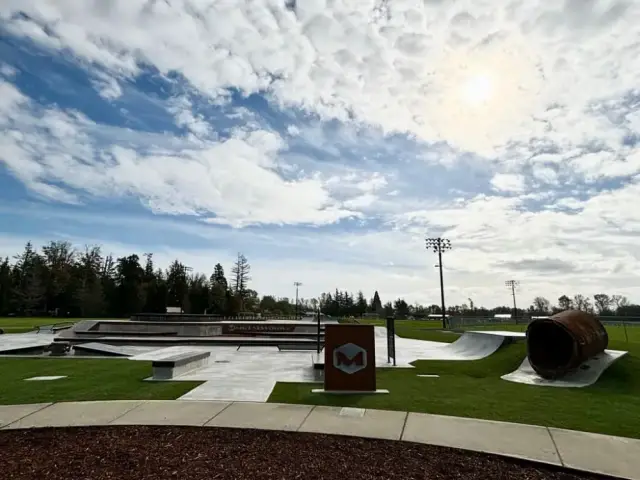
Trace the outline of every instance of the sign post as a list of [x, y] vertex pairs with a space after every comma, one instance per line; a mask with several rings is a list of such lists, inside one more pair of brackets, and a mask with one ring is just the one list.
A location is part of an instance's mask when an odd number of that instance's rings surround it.
[[321, 313], [320, 309], [318, 309], [317, 314], [317, 353], [318, 357], [321, 351]]
[[388, 390], [376, 390], [375, 334], [373, 325], [347, 324], [325, 324], [324, 366], [324, 389], [317, 389], [311, 390], [316, 393], [357, 394], [374, 393], [388, 393]]
[[387, 342], [387, 352], [388, 356], [387, 363], [390, 363], [392, 357], [393, 359], [393, 366], [396, 366], [396, 359], [395, 336], [395, 318], [390, 316], [386, 320]]

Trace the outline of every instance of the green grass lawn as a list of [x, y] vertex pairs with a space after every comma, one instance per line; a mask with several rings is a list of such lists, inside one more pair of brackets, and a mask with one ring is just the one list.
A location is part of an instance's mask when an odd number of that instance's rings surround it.
[[76, 322], [82, 320], [81, 319], [42, 317], [0, 317], [0, 328], [6, 333], [22, 333], [34, 330], [35, 326], [48, 325], [64, 322]]
[[[515, 370], [527, 354], [524, 343], [511, 344], [485, 359], [474, 361], [416, 361], [413, 369], [381, 369], [377, 370], [378, 388], [390, 389], [389, 395], [371, 395], [337, 396], [312, 394], [311, 389], [316, 387], [308, 384], [278, 383], [269, 399], [270, 402], [331, 405], [421, 412], [524, 423], [640, 438], [640, 341], [625, 342], [623, 327], [607, 327], [611, 339], [610, 348], [629, 350], [629, 354], [610, 367], [594, 386], [583, 388], [559, 388], [530, 386], [504, 381], [500, 376]], [[400, 334], [400, 322], [397, 322], [398, 335], [435, 340], [438, 332], [426, 332], [418, 326], [424, 322], [407, 322]], [[417, 374], [438, 374], [440, 378], [419, 378]], [[627, 328], [630, 340], [640, 337]], [[451, 334], [439, 333], [452, 341]], [[495, 329], [507, 329], [502, 325]]]
[[[459, 337], [458, 333], [441, 331], [442, 324], [440, 321], [424, 320], [396, 320], [395, 324], [396, 334], [401, 337], [444, 342], [453, 342]], [[379, 326], [385, 326], [385, 321], [378, 319], [368, 319], [357, 319], [358, 324], [363, 324]], [[349, 323], [348, 321], [343, 323]]]
[[[12, 404], [71, 401], [139, 399], [176, 399], [201, 384], [203, 382], [148, 382], [142, 380], [152, 375], [151, 362], [144, 362], [116, 359], [22, 358], [0, 358], [0, 404]], [[67, 378], [50, 381], [25, 381], [24, 379], [36, 376], [53, 376], [66, 374]]]
[[[33, 330], [38, 326], [72, 322], [78, 322], [84, 320], [89, 320], [86, 318], [74, 318], [52, 317], [0, 317], [0, 328], [6, 333], [25, 333]], [[114, 317], [110, 317], [111, 320]]]

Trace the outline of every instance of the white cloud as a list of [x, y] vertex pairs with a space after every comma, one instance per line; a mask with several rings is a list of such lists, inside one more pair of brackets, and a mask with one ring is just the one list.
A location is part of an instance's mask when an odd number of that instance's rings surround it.
[[533, 177], [542, 182], [546, 184], [552, 185], [556, 185], [558, 182], [558, 175], [556, 170], [549, 166], [541, 165], [534, 165], [532, 169], [532, 173]]
[[[93, 123], [80, 114], [55, 108], [42, 109], [7, 83], [0, 83], [0, 157], [16, 177], [41, 196], [75, 204], [91, 196], [101, 198], [133, 196], [157, 213], [199, 214], [207, 222], [239, 227], [256, 224], [329, 224], [348, 217], [379, 220], [385, 231], [372, 233], [300, 233], [294, 241], [309, 246], [309, 261], [254, 259], [260, 289], [284, 295], [292, 280], [281, 272], [306, 271], [305, 287], [317, 292], [337, 287], [381, 291], [427, 301], [437, 298], [438, 279], [422, 243], [424, 234], [450, 236], [455, 248], [445, 257], [447, 290], [452, 302], [504, 303], [503, 280], [512, 276], [522, 281], [524, 295], [557, 297], [569, 288], [593, 294], [602, 289], [640, 295], [633, 287], [638, 256], [634, 234], [640, 227], [640, 218], [632, 207], [639, 199], [640, 149], [621, 140], [640, 131], [640, 110], [635, 99], [640, 78], [638, 2], [491, 2], [392, 1], [381, 10], [373, 0], [341, 2], [299, 1], [295, 12], [287, 9], [284, 1], [228, 2], [185, 0], [181, 2], [6, 0], [0, 4], [0, 18], [8, 30], [58, 52], [69, 52], [90, 70], [96, 64], [104, 74], [95, 86], [106, 99], [121, 98], [121, 83], [140, 72], [140, 63], [152, 65], [163, 74], [182, 74], [195, 93], [221, 105], [229, 101], [227, 87], [246, 93], [264, 92], [274, 106], [295, 106], [324, 120], [334, 117], [348, 125], [340, 131], [324, 130], [322, 123], [284, 127], [292, 138], [269, 130], [245, 112], [236, 113], [247, 122], [227, 139], [217, 139], [216, 127], [185, 98], [174, 99], [169, 109], [177, 124], [191, 133], [185, 137], [137, 132]], [[419, 142], [415, 156], [424, 162], [424, 170], [411, 168], [409, 181], [399, 181], [406, 164], [399, 162], [383, 172], [363, 154], [360, 165], [330, 165], [287, 151], [298, 140], [338, 160], [346, 145], [370, 149], [370, 157], [395, 155], [359, 133], [369, 128], [385, 132], [404, 132]], [[442, 171], [430, 168], [443, 164], [450, 174], [467, 151], [489, 180], [478, 180], [477, 193], [492, 188], [510, 197], [461, 193], [452, 200], [446, 188], [421, 189], [421, 183]], [[592, 183], [633, 179], [618, 190], [599, 192]], [[187, 262], [204, 263], [223, 253], [189, 252]], [[285, 230], [273, 242], [294, 242]], [[526, 211], [530, 200], [540, 203], [539, 210]], [[12, 15], [23, 10], [31, 20]], [[165, 257], [184, 256], [171, 250]]]
[[96, 88], [101, 96], [106, 99], [111, 100], [119, 98], [122, 94], [122, 89], [117, 80], [117, 79], [103, 73], [98, 73], [100, 74], [96, 74], [96, 78], [93, 83]]
[[[31, 109], [38, 108], [10, 85], [0, 83], [0, 93], [5, 92], [0, 108], [0, 126], [6, 131], [0, 142], [0, 160], [35, 193], [60, 201], [77, 203], [83, 194], [101, 197], [123, 196], [132, 194], [139, 198], [155, 212], [187, 215], [216, 214], [207, 221], [238, 226], [259, 223], [289, 224], [302, 223], [323, 224], [332, 223], [342, 218], [359, 216], [359, 212], [346, 209], [330, 195], [326, 181], [317, 173], [295, 180], [286, 181], [274, 171], [279, 150], [285, 147], [282, 138], [274, 132], [237, 130], [232, 137], [223, 141], [204, 141], [166, 151], [156, 149], [144, 154], [124, 146], [98, 147], [88, 133], [95, 125], [80, 114], [52, 109], [40, 110], [36, 116]], [[360, 188], [344, 201], [361, 194], [364, 189]]]
[[570, 165], [573, 171], [583, 175], [587, 181], [591, 181], [601, 178], [611, 178], [628, 176], [632, 176], [640, 172], [640, 150], [634, 150], [625, 158], [621, 158], [610, 152], [589, 153], [576, 158], [571, 161]]
[[[246, 230], [219, 230], [210, 226], [168, 222], [164, 219], [150, 219], [84, 216], [79, 220], [88, 226], [109, 224], [123, 226], [136, 237], [136, 244], [113, 243], [97, 237], [62, 234], [55, 237], [69, 240], [79, 246], [98, 243], [104, 246], [103, 252], [119, 255], [152, 251], [158, 265], [165, 267], [176, 257], [199, 272], [208, 273], [216, 262], [222, 262], [226, 269], [230, 269], [236, 249], [246, 253], [252, 265], [253, 286], [261, 292], [284, 296], [291, 295], [293, 281], [304, 282], [304, 297], [339, 288], [354, 291], [362, 289], [368, 297], [378, 289], [385, 300], [401, 296], [411, 302], [439, 303], [439, 282], [435, 256], [424, 248], [424, 235], [439, 231], [452, 240], [453, 249], [444, 256], [447, 301], [458, 305], [471, 297], [477, 305], [508, 304], [509, 297], [503, 286], [505, 279], [515, 278], [521, 281], [520, 303], [525, 306], [534, 296], [543, 295], [554, 301], [562, 294], [622, 293], [636, 300], [640, 292], [635, 285], [635, 265], [639, 259], [634, 233], [640, 226], [640, 217], [632, 212], [620, 212], [615, 206], [637, 193], [635, 185], [617, 194], [603, 194], [583, 204], [584, 210], [577, 214], [555, 212], [525, 213], [514, 210], [516, 200], [500, 198], [479, 198], [470, 202], [422, 213], [421, 219], [414, 216], [401, 230], [365, 233], [277, 230], [266, 232]], [[26, 240], [31, 239], [38, 245], [50, 239], [49, 235], [38, 237], [9, 236], [0, 236], [0, 256], [20, 252]], [[166, 240], [165, 230], [216, 241], [213, 248], [188, 248]], [[60, 228], [76, 220], [76, 212], [58, 217]], [[39, 214], [24, 210], [19, 214], [25, 218]], [[618, 226], [618, 222], [627, 225], [623, 231]]]
[[495, 175], [491, 180], [491, 184], [495, 190], [504, 192], [515, 193], [522, 193], [525, 189], [525, 181], [523, 175], [509, 174], [504, 174], [500, 173]]
[[[162, 72], [179, 71], [201, 92], [216, 97], [229, 85], [250, 93], [268, 88], [278, 101], [342, 119], [352, 117], [380, 126], [386, 131], [407, 131], [429, 140], [442, 139], [466, 149], [487, 153], [511, 140], [542, 136], [568, 148], [592, 136], [611, 143], [616, 136], [616, 126], [585, 113], [594, 100], [617, 97], [636, 87], [640, 78], [639, 58], [635, 49], [640, 33], [635, 17], [640, 13], [640, 4], [611, 0], [589, 8], [569, 2], [563, 7], [543, 1], [525, 4], [477, 2], [470, 4], [435, 2], [395, 1], [387, 5], [388, 14], [381, 15], [373, 1], [320, 3], [297, 2], [295, 12], [287, 9], [284, 1], [265, 1], [228, 4], [203, 0], [173, 3], [120, 0], [103, 7], [93, 2], [72, 3], [41, 0], [4, 1], [0, 11], [10, 31], [30, 37], [51, 49], [67, 48], [82, 59], [98, 63], [120, 74], [135, 74], [137, 60], [151, 63]], [[16, 11], [24, 11], [33, 21], [10, 17]]]
[[10, 78], [14, 77], [18, 74], [18, 70], [14, 67], [8, 64], [1, 62], [0, 63], [0, 75], [5, 76], [3, 77]]

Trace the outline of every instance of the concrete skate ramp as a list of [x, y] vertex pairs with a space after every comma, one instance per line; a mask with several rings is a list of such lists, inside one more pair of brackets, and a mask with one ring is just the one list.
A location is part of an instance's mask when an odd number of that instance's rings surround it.
[[524, 333], [518, 332], [493, 332], [472, 331], [463, 333], [459, 339], [454, 342], [433, 347], [427, 349], [420, 359], [455, 360], [476, 360], [484, 358], [494, 353], [505, 344], [525, 338]]
[[584, 362], [575, 370], [558, 379], [545, 379], [535, 372], [531, 366], [527, 357], [517, 370], [501, 377], [504, 380], [523, 384], [556, 387], [580, 388], [589, 386], [595, 383], [606, 369], [615, 361], [627, 354], [627, 351], [606, 350]]
[[0, 336], [0, 355], [31, 354], [41, 353], [45, 347], [49, 345], [53, 342], [55, 335], [50, 333], [42, 333], [28, 332], [30, 333], [12, 334], [7, 334]]
[[[396, 336], [396, 351], [399, 356], [410, 356], [414, 359], [427, 360], [458, 360], [462, 361], [482, 359], [494, 353], [504, 345], [516, 341], [523, 341], [525, 337], [525, 332], [497, 331], [469, 331], [464, 333], [455, 341], [451, 343], [408, 339]], [[375, 327], [377, 357], [379, 352], [382, 356], [386, 356], [386, 327]], [[383, 363], [378, 359], [379, 364]]]
[[145, 347], [125, 346], [116, 346], [95, 342], [86, 343], [75, 345], [73, 348], [75, 356], [90, 355], [96, 354], [102, 356], [129, 357], [147, 352], [148, 351]]

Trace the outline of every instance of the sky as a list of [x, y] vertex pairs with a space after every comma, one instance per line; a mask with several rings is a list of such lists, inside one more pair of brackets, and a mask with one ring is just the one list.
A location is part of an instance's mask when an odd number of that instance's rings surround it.
[[503, 306], [511, 302], [505, 280], [519, 280], [518, 301], [525, 306], [538, 294], [555, 302], [560, 295], [610, 293], [640, 301], [637, 269], [640, 245], [640, 2], [613, 0], [518, 1], [405, 0], [2, 0], [0, 12], [0, 255], [14, 255], [30, 239], [37, 247], [51, 240], [67, 240], [78, 246], [98, 244], [114, 255], [151, 252], [160, 267], [177, 257], [196, 271], [210, 274], [218, 261], [229, 271], [237, 252], [245, 253], [252, 267], [252, 287], [264, 294], [293, 297], [293, 282], [301, 282], [300, 295], [309, 298], [334, 289], [362, 290], [368, 298], [378, 289], [383, 302], [402, 296], [407, 302], [439, 303], [437, 256], [425, 248], [425, 237], [448, 237], [453, 247], [443, 257], [447, 303]]

